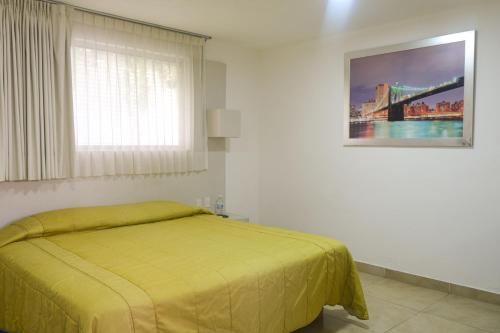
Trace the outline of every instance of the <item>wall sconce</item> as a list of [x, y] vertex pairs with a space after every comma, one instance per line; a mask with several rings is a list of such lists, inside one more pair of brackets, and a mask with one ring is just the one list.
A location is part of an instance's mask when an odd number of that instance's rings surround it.
[[208, 137], [219, 138], [239, 138], [241, 135], [241, 115], [240, 111], [235, 110], [219, 109], [207, 110], [207, 129]]

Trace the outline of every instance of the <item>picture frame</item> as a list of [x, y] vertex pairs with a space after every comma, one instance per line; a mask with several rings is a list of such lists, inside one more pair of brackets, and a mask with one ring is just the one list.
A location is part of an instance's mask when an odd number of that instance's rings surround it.
[[462, 32], [394, 45], [345, 53], [344, 146], [392, 146], [415, 147], [473, 147], [474, 92], [475, 78], [475, 31]]

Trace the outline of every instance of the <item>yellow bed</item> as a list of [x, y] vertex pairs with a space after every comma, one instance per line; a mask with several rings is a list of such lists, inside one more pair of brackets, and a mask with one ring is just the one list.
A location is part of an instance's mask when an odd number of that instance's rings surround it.
[[329, 238], [222, 219], [201, 209], [172, 202], [149, 202], [141, 204], [59, 210], [31, 216], [0, 230], [0, 327], [18, 333], [100, 332], [105, 333], [177, 333], [204, 332], [268, 333], [291, 332], [312, 322], [321, 312], [324, 305], [341, 305], [358, 318], [367, 319], [368, 315], [359, 279], [350, 253], [341, 242]]

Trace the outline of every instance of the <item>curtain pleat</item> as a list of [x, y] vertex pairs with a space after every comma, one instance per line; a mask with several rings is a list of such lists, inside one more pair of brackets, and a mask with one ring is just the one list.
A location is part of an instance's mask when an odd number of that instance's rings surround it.
[[183, 173], [207, 169], [207, 144], [205, 124], [205, 114], [204, 39], [117, 19], [75, 11], [72, 17], [72, 70], [76, 141], [76, 174], [80, 177], [114, 175]]
[[40, 180], [66, 178], [74, 175], [74, 141], [72, 108], [70, 42], [70, 11], [64, 6], [29, 0], [0, 0], [0, 151], [0, 181]]

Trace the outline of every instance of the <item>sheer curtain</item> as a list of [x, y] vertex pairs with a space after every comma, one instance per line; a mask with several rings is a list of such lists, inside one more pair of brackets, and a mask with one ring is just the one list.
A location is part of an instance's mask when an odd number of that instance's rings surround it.
[[73, 152], [74, 142], [71, 91], [70, 29], [69, 12], [65, 6], [30, 0], [0, 0], [0, 181], [39, 180], [71, 177], [73, 173]]
[[155, 174], [198, 171], [207, 169], [207, 144], [205, 130], [204, 69], [204, 39], [102, 16], [74, 11], [71, 54], [72, 60], [74, 124], [76, 133], [76, 176], [92, 176], [138, 174]]

